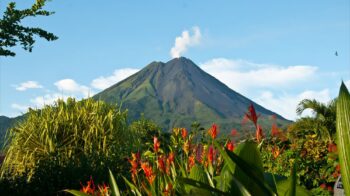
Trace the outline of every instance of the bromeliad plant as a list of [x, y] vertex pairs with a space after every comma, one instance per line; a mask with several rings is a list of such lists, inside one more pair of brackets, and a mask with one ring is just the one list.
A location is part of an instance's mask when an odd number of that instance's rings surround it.
[[[278, 178], [270, 173], [265, 173], [263, 167], [258, 146], [263, 142], [264, 135], [260, 125], [258, 123], [258, 117], [252, 104], [246, 116], [248, 120], [252, 121], [256, 129], [256, 137], [241, 142], [236, 146], [234, 142], [237, 131], [233, 130], [230, 136], [221, 142], [217, 139], [219, 128], [215, 123], [207, 132], [205, 138], [198, 139], [199, 135], [194, 135], [193, 132], [189, 133], [185, 128], [175, 128], [172, 133], [170, 146], [164, 146], [157, 137], [153, 137], [153, 142], [149, 144], [149, 150], [143, 153], [137, 152], [132, 154], [129, 160], [130, 166], [131, 180], [123, 178], [128, 189], [121, 192], [116, 184], [110, 186], [112, 190], [119, 190], [113, 194], [118, 195], [123, 194], [146, 195], [186, 195], [190, 194], [199, 195], [283, 195], [308, 195], [309, 193], [301, 187], [297, 186], [296, 179], [296, 169], [294, 165], [289, 179], [284, 179]], [[66, 191], [78, 195], [70, 190]]]

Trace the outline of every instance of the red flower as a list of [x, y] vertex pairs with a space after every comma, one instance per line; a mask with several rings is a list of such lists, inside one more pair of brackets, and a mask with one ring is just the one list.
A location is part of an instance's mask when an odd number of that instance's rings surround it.
[[226, 145], [226, 148], [231, 151], [234, 151], [235, 146], [234, 145], [234, 144], [230, 139]]
[[81, 191], [84, 193], [85, 193], [89, 194], [94, 195], [95, 190], [96, 188], [93, 180], [91, 176], [90, 175], [90, 180], [88, 181], [86, 186], [84, 188], [83, 184], [82, 187]]
[[320, 188], [325, 189], [326, 188], [326, 184], [324, 183], [320, 185]]
[[214, 154], [214, 150], [212, 146], [210, 146], [208, 152], [208, 156], [207, 154], [209, 163], [213, 164], [211, 163], [213, 163]]
[[216, 124], [213, 124], [211, 128], [209, 129], [208, 134], [213, 138], [211, 139], [215, 139], [216, 138], [218, 133], [218, 129]]
[[160, 171], [164, 173], [165, 171], [166, 173], [165, 160], [163, 156], [159, 156], [158, 159], [158, 167]]
[[188, 133], [186, 129], [184, 128], [182, 128], [181, 134], [183, 139], [185, 139], [187, 137], [187, 133]]
[[98, 185], [99, 192], [102, 193], [104, 194], [102, 195], [110, 195], [108, 193], [108, 189], [109, 187], [105, 184], [101, 185]]
[[248, 111], [245, 115], [243, 121], [244, 124], [247, 120], [251, 120], [257, 128], [257, 121], [259, 117], [256, 113], [255, 109], [253, 105], [254, 104], [250, 104], [249, 108], [248, 106]]
[[152, 184], [156, 176], [155, 175], [153, 172], [153, 170], [151, 166], [150, 167], [148, 162], [143, 162], [145, 163], [141, 163], [141, 167], [144, 172], [147, 179], [150, 184]]
[[232, 129], [231, 132], [231, 136], [235, 137], [236, 135], [237, 137], [238, 133], [236, 129]]
[[328, 146], [328, 152], [333, 153], [337, 152], [337, 148], [336, 144], [332, 143], [329, 143]]
[[259, 125], [257, 125], [256, 132], [256, 138], [258, 142], [260, 142], [264, 136], [262, 130], [261, 126]]
[[159, 142], [157, 137], [154, 137], [154, 152], [156, 152], [157, 153], [160, 147], [160, 142]]
[[189, 169], [191, 169], [195, 164], [195, 157], [196, 156], [193, 155], [189, 156], [188, 163]]
[[167, 163], [168, 161], [170, 165], [172, 162], [173, 164], [175, 156], [173, 152], [170, 152], [167, 159]]

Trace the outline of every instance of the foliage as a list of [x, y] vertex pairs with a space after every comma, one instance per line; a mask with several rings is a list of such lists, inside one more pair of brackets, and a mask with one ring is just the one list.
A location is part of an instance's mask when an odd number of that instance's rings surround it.
[[316, 100], [304, 99], [299, 103], [296, 111], [299, 116], [307, 109], [311, 109], [314, 115], [313, 117], [304, 117], [299, 119], [293, 124], [289, 128], [289, 130], [296, 133], [302, 131], [306, 131], [313, 132], [320, 138], [327, 140], [331, 143], [333, 142], [334, 135], [336, 131], [336, 104], [337, 100], [335, 99], [326, 104], [321, 103]]
[[45, 39], [48, 41], [53, 41], [59, 38], [53, 34], [42, 29], [37, 27], [27, 27], [22, 25], [21, 22], [24, 18], [39, 16], [48, 16], [54, 13], [42, 9], [45, 6], [46, 0], [36, 0], [32, 7], [27, 9], [21, 10], [16, 9], [16, 3], [14, 2], [9, 3], [3, 15], [3, 17], [0, 21], [0, 56], [15, 56], [15, 53], [7, 48], [16, 46], [17, 44], [21, 44], [24, 50], [31, 52], [32, 51], [35, 40], [33, 36], [35, 35]]
[[[129, 160], [130, 166], [131, 180], [124, 178], [125, 183], [128, 188], [123, 191], [119, 191], [119, 194], [150, 195], [187, 195], [191, 194], [198, 195], [248, 195], [252, 194], [276, 195], [278, 190], [280, 194], [301, 195], [308, 195], [309, 193], [304, 189], [296, 185], [296, 169], [292, 169], [292, 178], [281, 182], [277, 180], [274, 175], [266, 174], [276, 180], [272, 182], [265, 178], [259, 151], [258, 145], [264, 136], [257, 121], [258, 116], [255, 112], [254, 107], [250, 106], [249, 111], [245, 116], [253, 122], [257, 128], [256, 138], [247, 140], [239, 144], [235, 150], [232, 146], [235, 139], [233, 135], [230, 136], [223, 141], [219, 142], [217, 138], [219, 131], [218, 126], [214, 124], [208, 130], [204, 138], [196, 139], [202, 135], [194, 135], [194, 132], [189, 132], [184, 128], [174, 128], [170, 138], [171, 144], [168, 146], [163, 145], [157, 136], [153, 138], [153, 143], [149, 144], [149, 150], [141, 154], [140, 152], [133, 153]], [[89, 193], [83, 190], [84, 193]]]
[[[107, 171], [107, 167], [111, 167], [114, 172], [125, 173], [126, 169], [126, 164], [123, 159], [131, 152], [132, 142], [130, 146], [131, 136], [128, 132], [127, 119], [127, 113], [120, 111], [117, 107], [98, 101], [94, 101], [90, 99], [83, 100], [78, 102], [69, 97], [66, 102], [59, 100], [52, 106], [46, 106], [40, 110], [29, 110], [27, 119], [10, 130], [9, 134], [8, 143], [6, 147], [6, 157], [1, 168], [1, 172], [2, 180], [13, 180], [25, 178], [29, 185], [37, 183], [41, 188], [48, 187], [53, 189], [48, 191], [56, 191], [65, 187], [70, 184], [76, 184], [92, 175], [100, 182], [106, 177]], [[61, 176], [58, 178], [51, 178], [54, 176]]]
[[342, 182], [345, 190], [345, 194], [350, 196], [350, 139], [350, 96], [349, 92], [344, 83], [342, 83], [340, 89], [337, 106], [337, 138], [339, 149], [339, 155], [340, 165], [342, 177]]

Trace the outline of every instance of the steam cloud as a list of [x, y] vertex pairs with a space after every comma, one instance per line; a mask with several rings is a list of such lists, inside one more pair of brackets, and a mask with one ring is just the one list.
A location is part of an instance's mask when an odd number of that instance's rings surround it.
[[196, 26], [192, 28], [193, 35], [191, 36], [189, 31], [187, 30], [183, 31], [181, 35], [182, 36], [176, 37], [175, 41], [175, 45], [171, 48], [170, 54], [172, 58], [176, 58], [182, 56], [180, 55], [187, 51], [188, 47], [194, 46], [199, 44], [202, 36], [201, 37], [201, 33], [199, 27]]

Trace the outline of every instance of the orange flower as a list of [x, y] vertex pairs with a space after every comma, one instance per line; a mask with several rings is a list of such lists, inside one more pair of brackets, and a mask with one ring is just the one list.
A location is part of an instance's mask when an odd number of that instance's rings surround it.
[[104, 194], [101, 195], [109, 195], [108, 192], [109, 187], [105, 184], [101, 185], [98, 185], [99, 192]]
[[174, 152], [170, 152], [167, 159], [167, 163], [168, 161], [170, 165], [172, 163], [174, 162], [174, 158], [175, 158]]
[[283, 151], [285, 146], [281, 149], [277, 146], [275, 145], [272, 149], [272, 153], [274, 158], [276, 159]]
[[262, 127], [259, 125], [257, 125], [256, 134], [256, 138], [258, 142], [260, 142], [264, 136], [262, 131]]
[[328, 146], [328, 152], [333, 153], [337, 152], [337, 145], [333, 143], [329, 143]]
[[185, 139], [187, 137], [187, 133], [188, 133], [186, 129], [184, 128], [182, 128], [181, 134], [183, 139]]
[[81, 191], [84, 193], [85, 193], [89, 194], [94, 195], [95, 190], [96, 188], [93, 180], [91, 176], [90, 175], [90, 180], [88, 181], [86, 186], [84, 188], [83, 184], [82, 187]]
[[325, 189], [326, 188], [326, 184], [324, 183], [320, 185], [320, 188]]
[[215, 139], [217, 137], [218, 131], [217, 124], [216, 126], [215, 122], [209, 130], [208, 133], [212, 138], [213, 139]]
[[159, 156], [158, 159], [158, 168], [161, 172], [165, 173], [166, 171], [165, 163], [164, 158], [163, 156]]
[[231, 151], [234, 151], [235, 146], [234, 145], [234, 144], [230, 139], [226, 145], [226, 148]]
[[193, 155], [189, 156], [188, 163], [189, 169], [191, 169], [195, 164], [195, 157], [196, 156]]
[[148, 162], [143, 162], [142, 164], [141, 162], [141, 167], [144, 172], [147, 179], [150, 184], [152, 184], [156, 176], [155, 175], [153, 172], [153, 170], [151, 166], [150, 167]]
[[238, 133], [236, 129], [232, 129], [231, 132], [231, 136], [235, 137], [236, 135], [237, 137]]
[[160, 147], [160, 142], [159, 142], [157, 137], [154, 137], [154, 152], [156, 152], [157, 153]]
[[208, 160], [211, 165], [213, 163], [214, 155], [214, 150], [212, 146], [209, 147], [208, 155], [206, 156], [208, 156]]

